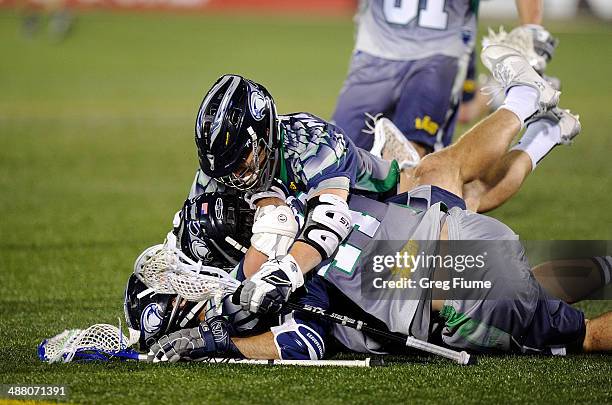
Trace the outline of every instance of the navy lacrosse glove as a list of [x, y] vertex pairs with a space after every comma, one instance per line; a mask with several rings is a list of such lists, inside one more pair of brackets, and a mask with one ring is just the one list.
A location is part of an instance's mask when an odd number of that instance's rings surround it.
[[180, 360], [195, 361], [218, 356], [223, 357], [243, 357], [231, 340], [230, 335], [230, 329], [226, 320], [222, 317], [216, 317], [209, 321], [204, 321], [198, 327], [180, 330], [161, 337], [151, 348], [148, 354], [148, 361], [151, 362], [167, 361], [173, 363]]

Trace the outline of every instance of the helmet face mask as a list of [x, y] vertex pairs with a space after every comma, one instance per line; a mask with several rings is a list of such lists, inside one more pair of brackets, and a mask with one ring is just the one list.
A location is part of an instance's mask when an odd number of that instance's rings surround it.
[[230, 187], [240, 190], [258, 190], [267, 188], [277, 168], [279, 135], [277, 115], [273, 99], [269, 93], [263, 86], [237, 75], [224, 75], [218, 80], [205, 97], [198, 112], [195, 127], [195, 137], [201, 169], [205, 174]]
[[265, 140], [261, 139], [252, 143], [252, 151], [242, 159], [235, 172], [225, 176], [217, 178], [216, 180], [229, 187], [242, 191], [261, 188], [267, 188], [270, 184], [265, 180], [273, 178], [276, 165], [278, 151], [274, 150], [266, 145]]
[[154, 344], [159, 338], [178, 329], [194, 327], [200, 323], [199, 317], [203, 310], [203, 303], [190, 302], [175, 295], [169, 294], [159, 294], [145, 285], [136, 275], [132, 274], [129, 279], [125, 290], [124, 309], [126, 321], [129, 328], [139, 332], [139, 350], [144, 351]]

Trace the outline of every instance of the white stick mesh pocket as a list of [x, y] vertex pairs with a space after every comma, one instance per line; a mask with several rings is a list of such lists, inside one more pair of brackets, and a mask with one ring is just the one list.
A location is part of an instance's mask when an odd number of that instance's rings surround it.
[[95, 324], [84, 330], [76, 329], [66, 330], [59, 334], [46, 340], [40, 345], [39, 354], [42, 360], [51, 363], [62, 361], [66, 363], [72, 361], [77, 351], [94, 350], [99, 350], [110, 353], [117, 352], [128, 348], [131, 344], [128, 338], [115, 326], [107, 324]]

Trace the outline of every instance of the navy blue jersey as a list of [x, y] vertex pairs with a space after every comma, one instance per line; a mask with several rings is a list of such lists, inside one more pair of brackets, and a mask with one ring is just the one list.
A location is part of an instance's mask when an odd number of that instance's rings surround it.
[[356, 147], [340, 128], [320, 118], [308, 113], [297, 113], [288, 115], [280, 116], [281, 146], [281, 160], [279, 177], [292, 194], [305, 193], [308, 198], [318, 191], [329, 188], [342, 189], [351, 192], [382, 192], [395, 191], [399, 178], [399, 170], [397, 162], [390, 162], [379, 159], [365, 151]]

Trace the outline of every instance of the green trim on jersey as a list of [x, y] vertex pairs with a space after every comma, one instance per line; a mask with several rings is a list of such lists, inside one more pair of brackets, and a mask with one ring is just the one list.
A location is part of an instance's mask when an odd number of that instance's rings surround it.
[[356, 187], [364, 190], [376, 192], [386, 192], [398, 184], [400, 171], [398, 161], [393, 160], [389, 169], [389, 171], [385, 179], [379, 179], [373, 178], [371, 173], [361, 173], [357, 181]]
[[455, 330], [458, 335], [466, 341], [476, 346], [493, 349], [502, 349], [507, 348], [508, 342], [512, 341], [512, 336], [508, 333], [498, 328], [471, 318], [465, 314], [456, 312], [455, 308], [449, 305], [444, 305], [439, 315], [445, 320], [445, 326], [450, 329]]
[[283, 183], [284, 184], [288, 186], [288, 178], [286, 164], [284, 156], [284, 130], [282, 127], [280, 130], [280, 143], [279, 147], [280, 169], [280, 175], [279, 173], [280, 178]]
[[480, 2], [479, 0], [471, 0], [470, 5], [473, 13], [477, 16], [478, 14]]
[[418, 214], [419, 213], [423, 212], [425, 210], [418, 209], [406, 204], [394, 203], [390, 203], [400, 207], [409, 209], [414, 212]]

